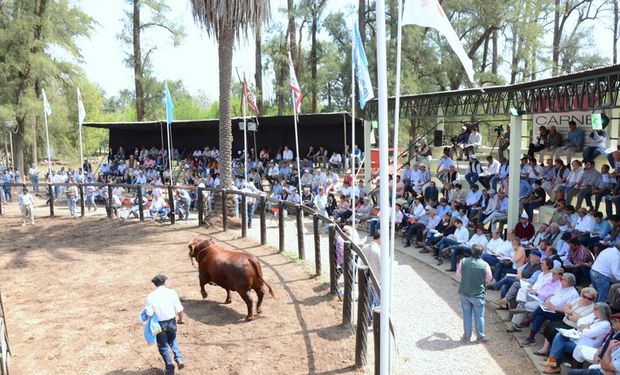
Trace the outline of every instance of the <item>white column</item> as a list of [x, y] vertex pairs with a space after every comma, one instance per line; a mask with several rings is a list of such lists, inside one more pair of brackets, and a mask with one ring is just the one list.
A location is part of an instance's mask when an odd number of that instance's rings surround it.
[[509, 230], [510, 229], [514, 228], [518, 221], [519, 211], [519, 196], [520, 170], [522, 125], [523, 125], [521, 116], [511, 116], [510, 121], [511, 130], [510, 135], [509, 162], [509, 192], [508, 197], [509, 201], [507, 225]]

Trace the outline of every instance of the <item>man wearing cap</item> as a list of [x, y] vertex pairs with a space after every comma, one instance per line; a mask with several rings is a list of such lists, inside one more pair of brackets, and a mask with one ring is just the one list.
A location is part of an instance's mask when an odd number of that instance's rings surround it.
[[535, 229], [533, 225], [529, 220], [529, 217], [527, 213], [522, 213], [520, 217], [520, 222], [517, 223], [513, 231], [516, 236], [517, 237], [522, 240], [528, 241], [535, 236]]
[[165, 363], [166, 369], [165, 375], [173, 375], [176, 370], [169, 353], [169, 347], [174, 355], [174, 359], [177, 363], [179, 369], [184, 368], [183, 358], [176, 338], [177, 324], [176, 316], [178, 315], [178, 324], [183, 324], [183, 307], [176, 292], [172, 289], [167, 288], [164, 284], [167, 278], [164, 274], [159, 274], [151, 279], [156, 289], [147, 296], [145, 309], [148, 317], [155, 316], [158, 320], [162, 331], [157, 336], [157, 343], [160, 354]]

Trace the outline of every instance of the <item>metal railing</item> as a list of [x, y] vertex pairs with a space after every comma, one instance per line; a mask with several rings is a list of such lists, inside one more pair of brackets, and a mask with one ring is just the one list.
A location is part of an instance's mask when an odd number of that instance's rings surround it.
[[[367, 362], [367, 334], [373, 314], [371, 310], [380, 295], [380, 286], [378, 278], [369, 266], [369, 261], [362, 250], [331, 218], [324, 216], [307, 206], [238, 190], [206, 188], [191, 186], [163, 186], [95, 183], [65, 184], [46, 183], [37, 185], [44, 187], [48, 194], [49, 216], [55, 216], [55, 201], [59, 200], [55, 195], [55, 188], [74, 186], [78, 186], [80, 217], [85, 217], [85, 188], [92, 186], [107, 192], [106, 203], [107, 217], [113, 218], [113, 189], [122, 188], [135, 193], [138, 220], [144, 221], [144, 199], [146, 191], [152, 189], [161, 189], [162, 196], [167, 195], [170, 212], [169, 218], [171, 226], [175, 224], [175, 205], [174, 192], [177, 188], [195, 192], [195, 205], [198, 216], [198, 226], [203, 226], [216, 204], [216, 200], [221, 199], [221, 215], [223, 231], [228, 231], [230, 213], [227, 203], [228, 195], [235, 195], [239, 200], [239, 214], [241, 218], [241, 237], [247, 237], [247, 201], [249, 197], [255, 200], [260, 222], [260, 243], [264, 246], [267, 242], [267, 206], [277, 207], [278, 235], [278, 247], [280, 254], [285, 248], [285, 210], [295, 212], [297, 243], [297, 258], [306, 261], [306, 249], [304, 241], [304, 214], [312, 218], [314, 250], [314, 269], [316, 277], [323, 276], [323, 266], [321, 258], [321, 227], [326, 224], [328, 228], [329, 286], [330, 294], [334, 296], [338, 295], [338, 280], [340, 275], [336, 262], [336, 240], [339, 235], [344, 241], [344, 261], [343, 265], [344, 281], [342, 324], [355, 330], [355, 367], [363, 367]], [[356, 272], [358, 291], [357, 304], [354, 315], [354, 290]], [[1, 186], [19, 187], [32, 186], [31, 183], [1, 184]], [[0, 204], [0, 216], [4, 213]], [[391, 332], [395, 339], [393, 326]], [[376, 346], [374, 352], [379, 353]]]

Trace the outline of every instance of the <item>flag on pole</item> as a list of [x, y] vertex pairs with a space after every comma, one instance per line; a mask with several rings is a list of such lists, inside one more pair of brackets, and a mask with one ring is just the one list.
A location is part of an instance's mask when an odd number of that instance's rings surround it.
[[406, 0], [403, 8], [402, 25], [412, 24], [424, 27], [434, 28], [446, 37], [451, 47], [460, 60], [471, 82], [475, 84], [474, 77], [474, 73], [472, 61], [467, 54], [441, 6], [437, 0]]
[[371, 80], [368, 68], [368, 63], [359, 31], [358, 24], [355, 24], [354, 47], [353, 61], [358, 87], [360, 108], [364, 109], [366, 102], [374, 97], [374, 94]]
[[48, 116], [52, 114], [52, 109], [49, 103], [44, 90], [42, 88], [42, 94], [44, 110], [46, 115]]
[[166, 119], [168, 124], [172, 124], [174, 121], [174, 106], [170, 93], [168, 86], [166, 81], [164, 88], [164, 95], [166, 110]]
[[83, 123], [86, 116], [86, 114], [82, 99], [81, 93], [79, 88], [77, 88], [77, 92], [78, 112], [78, 119], [80, 127]]
[[292, 91], [293, 95], [295, 115], [299, 114], [301, 110], [301, 103], [303, 96], [296, 77], [295, 70], [291, 56], [290, 51], [288, 53], [289, 62], [290, 76], [290, 87]]
[[248, 84], [244, 72], [243, 81], [243, 92], [246, 98], [246, 101], [249, 106], [250, 110], [257, 116], [259, 116], [260, 112], [257, 106], [256, 99], [250, 88]]

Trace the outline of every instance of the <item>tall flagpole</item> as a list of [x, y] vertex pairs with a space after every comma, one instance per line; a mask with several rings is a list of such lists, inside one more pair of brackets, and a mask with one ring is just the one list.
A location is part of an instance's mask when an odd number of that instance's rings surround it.
[[77, 89], [78, 111], [78, 124], [79, 136], [80, 158], [80, 168], [83, 168], [84, 164], [83, 149], [83, 139], [82, 126], [83, 122], [82, 113], [83, 104], [81, 98], [81, 94], [79, 88]]
[[[46, 137], [47, 154], [48, 164], [48, 179], [51, 179], [51, 159], [50, 144], [49, 138], [48, 119], [47, 110], [45, 107], [45, 99], [44, 101], [44, 118]], [[43, 98], [46, 98], [44, 90], [42, 89]], [[52, 182], [51, 180], [49, 181]]]
[[378, 118], [380, 166], [379, 170], [380, 180], [380, 222], [384, 224], [380, 228], [381, 246], [380, 269], [381, 279], [380, 284], [381, 290], [380, 297], [381, 301], [380, 338], [380, 375], [389, 375], [390, 365], [390, 344], [389, 335], [391, 284], [391, 270], [389, 238], [390, 234], [389, 189], [387, 181], [389, 180], [388, 129], [387, 74], [386, 49], [385, 4], [385, 0], [376, 0], [376, 24], [378, 87]]
[[[392, 203], [394, 207], [391, 213], [392, 217], [391, 226], [390, 249], [390, 261], [394, 260], [395, 233], [396, 227], [395, 228], [396, 212], [395, 208], [396, 196], [396, 186], [398, 166], [398, 142], [399, 128], [400, 96], [401, 59], [402, 25], [402, 0], [398, 0], [398, 8], [397, 12], [398, 22], [397, 40], [396, 63], [395, 99], [393, 145], [393, 173], [392, 196]], [[393, 274], [393, 270], [391, 270], [392, 273], [390, 277], [392, 278]], [[390, 288], [390, 297], [392, 292]]]
[[243, 115], [244, 137], [244, 175], [245, 183], [248, 183], [248, 175], [247, 162], [248, 164], [247, 155], [248, 152], [247, 147], [247, 128], [246, 107], [246, 102], [245, 91], [242, 96], [244, 97], [242, 98], [243, 104]]
[[172, 147], [171, 144], [172, 140], [171, 131], [171, 124], [167, 121], [167, 133], [168, 153], [167, 151], [168, 155], [169, 182], [171, 186], [174, 185], [173, 180], [172, 162], [171, 151]]
[[297, 124], [298, 120], [297, 115], [298, 117], [294, 94], [292, 91], [292, 100], [294, 111], [294, 128], [295, 132], [296, 152], [297, 175], [298, 177], [298, 192], [300, 196], [302, 192], [301, 190], [300, 165], [299, 155], [300, 151], [299, 149], [298, 132], [298, 128]]
[[[351, 161], [351, 168], [352, 180], [351, 193], [352, 223], [353, 233], [355, 233], [356, 223], [355, 208], [356, 210], [356, 198], [355, 189], [356, 185], [355, 154], [355, 98], [356, 100], [355, 91], [355, 65], [354, 61], [355, 57], [355, 47], [356, 43], [355, 34], [356, 21], [353, 22], [352, 39], [351, 62], [351, 105], [352, 107], [351, 112], [352, 124]], [[345, 128], [346, 130], [346, 123]]]
[[80, 120], [79, 124], [78, 129], [79, 127], [79, 137], [80, 155], [80, 167], [83, 168], [84, 164], [83, 149], [83, 145], [82, 124]]

